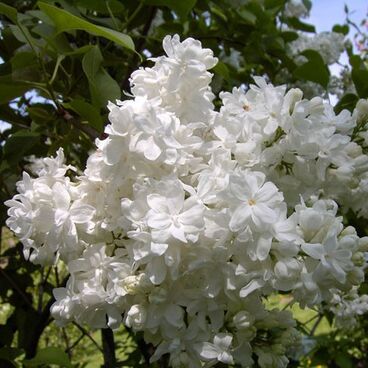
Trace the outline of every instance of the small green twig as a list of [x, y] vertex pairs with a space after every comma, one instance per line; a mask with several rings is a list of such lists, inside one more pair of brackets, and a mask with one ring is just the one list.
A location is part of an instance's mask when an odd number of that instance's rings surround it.
[[130, 24], [141, 10], [143, 6], [143, 1], [142, 3], [141, 1], [135, 10], [127, 20], [124, 25], [123, 28], [124, 31], [127, 31], [127, 29]]
[[323, 318], [323, 316], [324, 315], [320, 314], [319, 313], [317, 321], [315, 323], [312, 328], [310, 332], [310, 336], [313, 336], [314, 335], [319, 324]]
[[67, 354], [70, 361], [72, 357], [72, 352], [70, 346], [69, 338], [66, 332], [66, 330], [65, 328], [61, 328], [63, 337], [66, 347], [65, 351]]
[[71, 352], [79, 343], [86, 335], [83, 332], [76, 340], [76, 341], [69, 346], [65, 351], [69, 354], [68, 352]]
[[101, 353], [103, 353], [103, 349], [100, 346], [87, 330], [80, 325], [76, 322], [73, 322], [73, 326], [74, 324], [84, 335], [88, 337]]
[[320, 315], [318, 314], [315, 315], [306, 321], [304, 322], [303, 323], [304, 326], [308, 324], [318, 317]]
[[64, 55], [58, 55], [54, 70], [51, 78], [49, 82], [48, 82], [50, 86], [52, 85], [56, 77], [58, 70], [61, 65], [62, 60], [64, 59]]
[[106, 6], [113, 23], [116, 30], [119, 31], [119, 27], [117, 22], [115, 16], [114, 16], [109, 4], [109, 0], [106, 0]]
[[294, 300], [292, 300], [286, 304], [281, 310], [282, 311], [284, 311], [285, 310], [293, 304]]
[[6, 272], [4, 269], [0, 268], [0, 272], [4, 277], [11, 285], [13, 288], [22, 298], [31, 309], [35, 309], [34, 308], [31, 302], [28, 298], [27, 296], [12, 279]]

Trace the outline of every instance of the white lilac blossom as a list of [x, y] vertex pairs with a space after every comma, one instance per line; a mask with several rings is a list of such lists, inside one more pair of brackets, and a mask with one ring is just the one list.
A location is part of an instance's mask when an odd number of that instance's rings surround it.
[[[302, 54], [308, 50], [315, 50], [321, 57], [326, 65], [336, 65], [339, 61], [341, 56], [345, 49], [345, 37], [342, 33], [330, 32], [323, 32], [312, 34], [298, 32], [297, 39], [288, 44], [287, 49], [288, 53], [298, 65], [304, 64], [308, 61], [306, 56]], [[348, 92], [356, 93], [354, 86], [350, 82], [348, 87], [342, 83], [342, 74], [339, 78], [333, 75], [329, 77], [328, 90], [329, 93], [340, 98]], [[305, 81], [299, 80], [290, 85], [302, 88], [304, 96], [312, 98], [317, 95], [322, 95], [326, 93], [325, 89], [318, 83], [310, 81]], [[298, 0], [292, 0], [287, 3], [285, 11], [285, 15], [291, 16], [294, 11], [299, 18], [302, 14], [304, 5], [302, 1]], [[290, 79], [291, 75], [287, 71], [283, 71], [276, 79], [281, 82], [286, 79]], [[341, 72], [343, 74], [347, 72], [342, 69]]]
[[302, 90], [273, 85], [259, 76], [247, 91], [240, 88], [220, 93], [221, 107], [217, 112], [212, 103], [214, 97], [210, 85], [212, 74], [208, 71], [218, 62], [211, 50], [203, 48], [200, 42], [189, 38], [183, 41], [177, 35], [165, 37], [163, 44], [167, 55], [152, 59], [154, 66], [133, 72], [131, 79], [133, 99], [108, 103], [110, 124], [106, 128], [107, 139], [96, 141], [97, 150], [90, 155], [84, 173], [72, 180], [68, 174], [73, 168], [64, 164], [63, 150], [59, 150], [56, 157], [38, 161], [35, 178], [25, 174], [17, 186], [18, 194], [5, 203], [9, 206], [7, 224], [23, 243], [25, 256], [34, 263], [44, 265], [65, 262], [70, 275], [66, 286], [54, 290], [55, 302], [50, 311], [59, 325], [74, 321], [96, 328], [118, 327], [122, 322], [136, 332], [143, 331], [145, 339], [156, 347], [151, 362], [168, 353], [170, 366], [197, 368], [217, 364], [238, 364], [243, 367], [287, 367], [289, 353], [299, 338], [289, 311], [269, 310], [264, 303], [267, 297], [280, 291], [288, 293], [303, 306], [329, 305], [341, 320], [348, 320], [367, 311], [367, 301], [355, 291], [363, 280], [368, 248], [366, 238], [360, 238], [354, 228], [344, 226], [343, 216], [349, 209], [359, 216], [368, 217], [367, 106], [368, 102], [361, 100], [352, 114], [345, 110], [336, 116], [332, 107], [321, 98], [304, 99]]
[[285, 15], [288, 17], [305, 18], [309, 16], [309, 10], [306, 6], [304, 2], [301, 0], [290, 0], [286, 3], [285, 10]]
[[344, 293], [338, 290], [334, 290], [333, 296], [329, 303], [329, 309], [334, 313], [336, 317], [335, 321], [337, 326], [346, 330], [351, 330], [356, 327], [357, 323], [357, 317], [358, 317], [368, 312], [368, 295], [359, 295], [356, 287], [355, 287], [346, 293]]
[[[336, 63], [344, 49], [344, 35], [334, 32], [322, 32], [314, 35], [310, 36], [300, 33], [298, 39], [292, 42], [289, 47], [290, 53], [295, 56], [308, 49], [316, 50], [320, 53], [326, 64], [330, 65]], [[304, 59], [300, 59], [301, 61]]]

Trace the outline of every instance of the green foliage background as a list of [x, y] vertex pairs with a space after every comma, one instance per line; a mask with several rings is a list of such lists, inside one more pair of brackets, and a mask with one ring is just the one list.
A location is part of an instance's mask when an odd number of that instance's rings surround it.
[[[136, 68], [150, 65], [149, 57], [162, 54], [162, 40], [165, 35], [178, 33], [182, 39], [190, 36], [200, 40], [204, 46], [211, 48], [220, 60], [214, 71], [213, 89], [215, 93], [243, 84], [248, 85], [254, 75], [264, 75], [271, 81], [277, 82], [280, 75], [288, 75], [282, 83], [295, 84], [301, 80], [319, 83], [328, 94], [330, 73], [320, 54], [313, 50], [304, 51], [307, 62], [298, 66], [288, 52], [289, 43], [298, 38], [298, 31], [314, 33], [315, 27], [300, 19], [284, 15], [286, 0], [185, 0], [9, 0], [0, 3], [0, 56], [4, 62], [0, 66], [0, 119], [12, 125], [0, 135], [0, 217], [1, 225], [0, 274], [0, 367], [27, 366], [48, 366], [83, 367], [116, 366], [136, 367], [151, 366], [147, 362], [153, 348], [144, 344], [141, 336], [134, 336], [122, 328], [114, 333], [117, 362], [107, 362], [106, 343], [110, 337], [97, 331], [88, 331], [84, 326], [72, 325], [61, 328], [54, 325], [49, 314], [49, 306], [53, 303], [52, 288], [65, 283], [66, 271], [60, 266], [42, 268], [34, 266], [23, 259], [21, 246], [5, 228], [6, 210], [2, 203], [15, 193], [15, 184], [29, 163], [26, 158], [31, 155], [38, 157], [53, 155], [59, 146], [63, 147], [69, 163], [83, 169], [89, 151], [94, 147], [94, 138], [104, 138], [103, 129], [107, 122], [106, 102], [129, 98], [129, 76]], [[306, 334], [319, 334], [316, 347], [299, 361], [295, 361], [291, 366], [365, 367], [368, 360], [367, 339], [364, 335], [364, 326], [348, 339], [333, 328], [333, 320], [320, 317], [319, 311], [293, 310]], [[353, 82], [357, 92], [344, 95], [336, 106], [336, 111], [346, 108], [351, 110], [359, 98], [368, 98], [368, 73], [366, 53], [354, 55], [352, 45], [346, 45], [351, 67], [346, 80]], [[228, 59], [234, 50], [240, 53], [246, 61], [237, 67]], [[366, 234], [366, 224], [359, 219], [349, 218], [349, 222], [357, 227], [361, 235]], [[346, 24], [334, 26], [334, 30], [347, 35], [351, 23], [348, 18]], [[269, 302], [287, 308], [287, 300], [279, 299]], [[306, 7], [312, 6], [309, 0], [304, 0]], [[166, 361], [159, 361], [158, 366], [165, 366]], [[322, 323], [314, 328], [315, 321]]]

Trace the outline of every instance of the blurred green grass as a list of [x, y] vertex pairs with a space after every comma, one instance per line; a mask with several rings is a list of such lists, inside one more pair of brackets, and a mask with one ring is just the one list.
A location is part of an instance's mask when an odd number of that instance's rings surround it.
[[313, 335], [320, 335], [330, 333], [335, 329], [331, 326], [326, 317], [323, 317], [319, 322], [318, 319], [319, 315], [318, 311], [310, 308], [301, 308], [299, 303], [292, 303], [292, 297], [289, 295], [282, 295], [274, 294], [269, 296], [266, 304], [268, 309], [277, 308], [281, 310], [289, 310], [292, 312], [294, 319], [301, 323], [307, 331], [311, 332], [318, 320], [318, 322]]

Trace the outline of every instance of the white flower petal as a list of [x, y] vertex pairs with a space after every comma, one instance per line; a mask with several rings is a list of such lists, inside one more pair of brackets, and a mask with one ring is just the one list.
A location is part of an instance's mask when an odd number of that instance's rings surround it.
[[212, 360], [217, 359], [218, 356], [220, 352], [217, 347], [214, 344], [206, 342], [205, 343], [199, 344], [197, 348], [198, 351], [201, 357], [206, 360]]
[[147, 275], [152, 283], [156, 285], [160, 284], [164, 281], [166, 276], [167, 270], [164, 260], [162, 257], [154, 257], [148, 264], [146, 270]]
[[318, 244], [306, 243], [301, 246], [301, 247], [304, 252], [311, 257], [315, 259], [320, 260], [325, 253], [325, 252], [324, 248], [322, 244]]
[[250, 217], [252, 212], [249, 205], [243, 204], [239, 206], [238, 206], [232, 215], [229, 223], [229, 227], [231, 231], [236, 232], [241, 230], [248, 224], [248, 220]]
[[151, 244], [151, 249], [152, 253], [159, 256], [164, 254], [168, 248], [168, 244], [161, 243], [157, 243], [153, 242]]
[[170, 231], [173, 237], [185, 243], [187, 243], [187, 241], [183, 228], [180, 226], [171, 225]]
[[95, 210], [92, 206], [85, 204], [81, 204], [74, 202], [71, 207], [70, 212], [70, 219], [75, 223], [85, 223], [89, 221], [93, 218], [95, 211]]
[[172, 222], [170, 216], [166, 213], [159, 213], [149, 212], [147, 215], [147, 222], [148, 226], [154, 229], [158, 229], [160, 230], [168, 228], [171, 224]]
[[53, 197], [55, 205], [57, 208], [65, 211], [69, 209], [71, 199], [66, 187], [59, 182], [56, 182], [53, 187]]
[[184, 313], [183, 309], [179, 306], [177, 305], [171, 304], [165, 309], [165, 313], [164, 315], [166, 320], [172, 325], [179, 328], [183, 325], [183, 319]]
[[257, 258], [261, 261], [265, 260], [268, 256], [271, 248], [272, 241], [272, 237], [270, 236], [260, 236], [257, 242], [257, 251], [256, 249]]
[[239, 295], [241, 298], [245, 298], [246, 297], [254, 291], [264, 286], [264, 282], [258, 279], [255, 279], [251, 281], [245, 286], [240, 290]]

